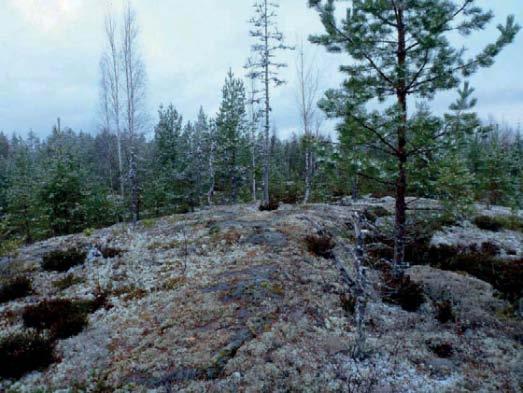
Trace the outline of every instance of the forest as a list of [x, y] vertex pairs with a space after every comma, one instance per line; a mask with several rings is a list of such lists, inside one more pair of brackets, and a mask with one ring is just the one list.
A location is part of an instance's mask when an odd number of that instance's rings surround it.
[[[219, 392], [395, 393], [523, 392], [523, 131], [519, 123], [478, 110], [481, 78], [489, 67], [500, 75], [509, 67], [516, 86], [517, 57], [497, 69], [500, 54], [517, 44], [521, 28], [515, 15], [495, 15], [472, 0], [299, 0], [302, 8], [312, 13], [322, 30], [311, 30], [306, 42], [292, 42], [280, 27], [293, 22], [281, 17], [284, 1], [256, 0], [243, 21], [248, 27], [249, 50], [242, 54], [244, 61], [224, 68], [221, 85], [205, 93], [221, 97], [215, 109], [200, 105], [182, 112], [183, 87], [164, 86], [173, 97], [151, 111], [149, 77], [145, 46], [163, 52], [156, 40], [142, 40], [141, 21], [179, 6], [167, 0], [143, 3], [123, 0], [119, 9], [108, 6], [100, 25], [104, 43], [99, 49], [96, 126], [89, 130], [73, 129], [59, 114], [45, 132], [0, 132], [0, 392], [124, 393]], [[295, 106], [291, 132], [278, 127], [278, 114], [289, 110], [280, 98], [293, 95]], [[495, 109], [507, 104], [507, 96], [516, 107], [520, 90], [496, 89]], [[340, 63], [336, 75], [324, 75], [322, 56]], [[190, 62], [195, 90], [203, 65]], [[214, 5], [216, 10], [234, 6], [231, 1]], [[310, 56], [310, 48], [318, 48], [319, 57]], [[57, 1], [62, 10], [74, 3]], [[442, 111], [438, 97], [448, 98]], [[336, 81], [336, 88], [320, 80]]]
[[[25, 137], [0, 133], [0, 239], [4, 247], [139, 219], [190, 211], [203, 206], [261, 201], [291, 203], [332, 202], [346, 195], [396, 196], [397, 190], [397, 121], [394, 114], [398, 104], [390, 101], [396, 94], [391, 78], [400, 78], [388, 64], [395, 44], [387, 42], [390, 28], [374, 32], [374, 24], [354, 18], [331, 30], [332, 3], [311, 2], [323, 19], [328, 33], [310, 40], [335, 52], [347, 51], [359, 64], [341, 69], [349, 77], [341, 89], [328, 91], [321, 97], [317, 83], [317, 70], [304, 60], [303, 49], [287, 46], [276, 24], [276, 7], [260, 2], [255, 8], [252, 20], [252, 52], [246, 64], [248, 78], [244, 81], [229, 71], [224, 77], [222, 100], [218, 113], [206, 113], [204, 108], [195, 108], [196, 121], [188, 121], [171, 104], [160, 107], [155, 117], [145, 114], [145, 65], [138, 49], [139, 28], [136, 15], [129, 4], [120, 20], [114, 15], [108, 15], [105, 22], [106, 47], [100, 59], [100, 130], [94, 133], [78, 132], [57, 123], [48, 137], [40, 140], [32, 133]], [[489, 44], [465, 70], [460, 54], [447, 42], [437, 42], [449, 29], [461, 29], [466, 34], [483, 28], [494, 15], [473, 7], [451, 21], [445, 19], [456, 7], [455, 2], [447, 2], [440, 16], [442, 27], [433, 33], [424, 26], [415, 26], [428, 41], [424, 50], [433, 54], [422, 67], [416, 67], [423, 51], [418, 49], [406, 51], [406, 83], [420, 86], [407, 92], [417, 107], [402, 124], [409, 130], [405, 144], [412, 147], [405, 169], [409, 178], [404, 195], [440, 199], [455, 215], [476, 201], [521, 208], [523, 203], [523, 142], [519, 126], [502, 125], [476, 116], [474, 90], [467, 82], [468, 76], [482, 67], [491, 66], [496, 55], [512, 40], [519, 28], [510, 17], [495, 43]], [[291, 138], [280, 139], [270, 123], [270, 93], [285, 82], [278, 77], [278, 70], [285, 65], [277, 62], [277, 53], [286, 50], [296, 50], [300, 120]], [[439, 90], [453, 90], [456, 100], [441, 117], [432, 113], [428, 101]], [[340, 119], [333, 134], [320, 132], [321, 116]], [[358, 46], [344, 38], [356, 27], [363, 28]], [[264, 24], [269, 27], [270, 55], [264, 45]], [[385, 104], [383, 111], [371, 101], [376, 97]], [[449, 57], [440, 61], [435, 54], [447, 51]], [[370, 69], [365, 64], [370, 57], [378, 59]], [[364, 40], [377, 40], [381, 46], [369, 46]], [[413, 13], [428, 7], [421, 1]], [[363, 9], [374, 18], [376, 11]]]

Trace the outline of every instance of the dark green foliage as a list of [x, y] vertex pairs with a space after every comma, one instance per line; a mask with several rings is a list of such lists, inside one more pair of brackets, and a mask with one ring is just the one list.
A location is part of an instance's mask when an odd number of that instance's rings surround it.
[[270, 199], [268, 204], [261, 203], [259, 207], [259, 210], [262, 211], [271, 211], [278, 210], [279, 206], [279, 202], [273, 199]]
[[430, 350], [435, 353], [438, 357], [443, 358], [449, 358], [453, 355], [454, 351], [453, 345], [451, 343], [445, 342], [441, 342], [443, 343], [429, 343], [428, 345]]
[[64, 290], [72, 286], [83, 282], [83, 278], [77, 277], [72, 274], [69, 274], [62, 278], [53, 282], [53, 286], [58, 289], [60, 290]]
[[222, 184], [222, 189], [227, 191], [228, 200], [233, 203], [237, 202], [242, 178], [241, 174], [248, 165], [248, 140], [246, 134], [246, 95], [244, 85], [242, 80], [235, 77], [231, 70], [229, 70], [222, 91], [222, 100], [216, 120], [217, 131], [216, 136], [217, 147], [216, 156], [217, 181]]
[[45, 300], [35, 305], [28, 306], [24, 309], [22, 314], [24, 326], [39, 330], [48, 329], [53, 338], [66, 338], [80, 333], [87, 324], [87, 312], [84, 304], [72, 301], [68, 299], [55, 299], [53, 300]]
[[108, 259], [114, 258], [120, 256], [124, 253], [124, 251], [120, 249], [107, 246], [103, 246], [99, 248], [100, 253], [102, 254], [103, 258]]
[[17, 333], [7, 336], [0, 340], [0, 377], [7, 378], [19, 378], [29, 372], [36, 370], [41, 370], [53, 363], [56, 359], [54, 355], [54, 341], [37, 333], [31, 332], [26, 332], [22, 333]]
[[445, 270], [465, 272], [484, 281], [489, 283], [509, 300], [514, 301], [520, 298], [523, 294], [523, 259], [515, 260], [501, 260], [492, 255], [493, 249], [489, 246], [483, 251], [475, 249], [463, 249], [451, 246], [445, 246], [441, 245], [438, 247], [431, 247], [429, 254], [429, 262], [431, 265]]
[[356, 303], [356, 298], [349, 293], [350, 294], [340, 294], [340, 300], [343, 310], [350, 315], [353, 315], [355, 311]]
[[81, 332], [88, 323], [88, 314], [93, 312], [107, 304], [105, 295], [99, 293], [94, 300], [81, 300], [59, 299], [45, 300], [35, 305], [31, 305], [24, 308], [22, 315], [24, 326], [41, 330], [49, 330], [50, 336], [56, 339], [61, 339], [73, 336]]
[[495, 232], [497, 232], [503, 228], [503, 226], [501, 222], [495, 218], [494, 217], [486, 216], [479, 216], [474, 219], [474, 223], [478, 228]]
[[32, 287], [30, 279], [24, 276], [19, 276], [8, 280], [0, 284], [0, 303], [4, 303], [13, 300], [29, 295], [32, 291]]
[[46, 254], [43, 257], [42, 263], [41, 265], [43, 269], [47, 271], [51, 271], [64, 272], [69, 270], [70, 268], [84, 263], [87, 255], [85, 251], [80, 250], [76, 248], [65, 250], [56, 250]]
[[[433, 116], [426, 104], [413, 113], [410, 109], [416, 101], [430, 101], [439, 93], [457, 88], [461, 82], [482, 68], [492, 66], [496, 57], [508, 44], [512, 43], [520, 28], [511, 14], [505, 24], [498, 26], [499, 34], [493, 43], [487, 45], [471, 58], [465, 58], [466, 48], [456, 48], [449, 37], [450, 33], [459, 33], [464, 37], [485, 29], [494, 16], [491, 12], [482, 10], [474, 0], [466, 1], [449, 0], [396, 2], [367, 0], [346, 2], [342, 0], [309, 0], [309, 6], [317, 10], [324, 28], [324, 34], [310, 36], [310, 41], [323, 46], [329, 51], [344, 54], [351, 61], [339, 68], [346, 76], [341, 88], [328, 90], [319, 105], [329, 117], [343, 119], [337, 128], [341, 143], [351, 143], [345, 151], [350, 161], [345, 167], [361, 177], [373, 180], [384, 188], [394, 189], [396, 198], [394, 262], [401, 267], [405, 261], [407, 211], [406, 196], [413, 190], [418, 193], [428, 192], [437, 193], [433, 186], [439, 183], [448, 188], [441, 195], [444, 200], [470, 195], [470, 187], [461, 187], [470, 177], [458, 154], [450, 161], [459, 166], [459, 172], [455, 165], [434, 176], [434, 163], [443, 159], [451, 146], [460, 143], [465, 135], [473, 133], [478, 126], [473, 114], [467, 113], [475, 102], [468, 100], [471, 92], [468, 85], [460, 92], [461, 100], [450, 108], [455, 114], [445, 117]], [[383, 104], [378, 108], [374, 105], [376, 100]], [[461, 173], [457, 179], [455, 173]]]
[[384, 217], [392, 215], [391, 214], [388, 210], [381, 206], [373, 206], [366, 208], [363, 213], [365, 218], [371, 222], [375, 222], [377, 218]]
[[410, 312], [414, 312], [418, 310], [422, 304], [426, 301], [423, 288], [421, 285], [411, 280], [410, 276], [404, 275], [398, 277], [394, 275], [389, 265], [384, 265], [382, 271], [382, 276], [385, 284], [382, 289], [382, 299], [386, 302], [398, 305], [403, 309]]
[[437, 302], [435, 305], [436, 311], [436, 319], [443, 324], [449, 322], [454, 322], [456, 319], [456, 317], [453, 310], [453, 306], [452, 302], [448, 300], [444, 300], [444, 301]]
[[305, 239], [307, 246], [308, 251], [318, 256], [329, 259], [335, 258], [332, 251], [335, 246], [335, 243], [331, 236], [325, 235], [308, 235]]
[[510, 230], [519, 231], [523, 231], [523, 218], [515, 216], [479, 216], [474, 219], [474, 223], [478, 228], [495, 232], [497, 232], [503, 229]]
[[510, 300], [514, 301], [520, 298], [523, 293], [523, 259], [512, 261], [504, 261], [498, 260], [480, 253], [472, 253], [458, 256], [448, 262], [448, 270], [464, 271], [476, 277], [493, 285], [493, 287], [505, 295]]
[[483, 242], [481, 246], [481, 253], [486, 255], [493, 256], [498, 255], [500, 251], [500, 247], [497, 245], [491, 242]]

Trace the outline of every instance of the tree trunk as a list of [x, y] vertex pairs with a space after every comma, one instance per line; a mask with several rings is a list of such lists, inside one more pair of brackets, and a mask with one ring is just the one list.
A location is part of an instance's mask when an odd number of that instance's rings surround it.
[[265, 38], [265, 73], [264, 77], [265, 89], [265, 140], [264, 163], [263, 174], [264, 184], [263, 203], [268, 206], [270, 195], [269, 194], [270, 148], [270, 113], [269, 74], [269, 65], [270, 59], [269, 55], [268, 18], [268, 2], [265, 0], [264, 36]]
[[[251, 178], [252, 184], [252, 196], [253, 202], [257, 202], [256, 181], [256, 137], [255, 132], [253, 127], [252, 134], [252, 141], [251, 162], [252, 167], [251, 171], [252, 179]], [[253, 123], [254, 125], [254, 120]]]
[[406, 62], [406, 47], [405, 26], [403, 20], [403, 14], [402, 3], [399, 3], [397, 15], [398, 27], [398, 48], [397, 52], [399, 76], [397, 90], [397, 100], [400, 113], [399, 122], [397, 130], [397, 147], [398, 173], [396, 183], [395, 225], [394, 254], [394, 266], [396, 275], [401, 276], [403, 272], [403, 268], [405, 256], [406, 220], [406, 207], [407, 179], [406, 170], [407, 156], [406, 152], [408, 119], [407, 114]]
[[209, 207], [213, 205], [213, 200], [215, 185], [215, 178], [214, 161], [215, 145], [214, 136], [211, 135], [211, 142], [209, 158], [209, 166], [210, 186], [207, 195], [208, 203]]
[[131, 207], [132, 221], [134, 225], [140, 220], [139, 201], [139, 189], [137, 171], [137, 166], [136, 159], [134, 151], [131, 151], [130, 158], [130, 168], [129, 177], [131, 188]]
[[305, 204], [308, 203], [310, 197], [312, 182], [312, 169], [313, 163], [311, 150], [309, 145], [310, 141], [308, 134], [306, 137], [305, 166], [305, 191], [303, 203]]
[[358, 185], [358, 175], [356, 174], [354, 174], [352, 181], [352, 186], [351, 190], [352, 198], [353, 200], [357, 200], [359, 198]]

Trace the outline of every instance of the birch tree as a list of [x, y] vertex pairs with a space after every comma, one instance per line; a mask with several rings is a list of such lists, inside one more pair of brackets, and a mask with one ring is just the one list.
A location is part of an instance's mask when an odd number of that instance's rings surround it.
[[122, 55], [122, 64], [124, 80], [124, 113], [128, 144], [129, 168], [130, 199], [132, 219], [133, 223], [139, 220], [140, 214], [140, 190], [138, 172], [138, 162], [137, 141], [143, 132], [146, 118], [145, 111], [145, 96], [146, 84], [145, 67], [139, 49], [138, 37], [139, 29], [134, 10], [130, 7], [132, 6], [128, 2], [124, 10], [123, 23], [123, 38], [121, 51]]
[[297, 99], [301, 123], [303, 130], [303, 139], [305, 154], [305, 189], [303, 201], [304, 204], [308, 203], [311, 192], [314, 167], [313, 147], [315, 135], [314, 134], [314, 127], [319, 128], [319, 120], [317, 114], [317, 106], [319, 87], [319, 71], [313, 67], [313, 62], [306, 59], [303, 42], [300, 46], [296, 62], [296, 70], [298, 86]]
[[117, 147], [118, 173], [120, 192], [122, 199], [125, 195], [125, 185], [123, 161], [121, 119], [122, 114], [121, 97], [121, 76], [122, 72], [121, 55], [117, 34], [117, 23], [112, 13], [108, 13], [105, 19], [105, 23], [104, 28], [106, 44], [106, 49], [100, 61], [101, 81], [101, 90], [100, 94], [102, 110], [103, 122], [108, 131], [114, 132], [116, 136]]

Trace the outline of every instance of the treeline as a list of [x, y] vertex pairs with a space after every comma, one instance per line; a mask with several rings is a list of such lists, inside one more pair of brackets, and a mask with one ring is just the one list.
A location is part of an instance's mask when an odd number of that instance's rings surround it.
[[[190, 211], [201, 206], [257, 201], [266, 209], [274, 202], [330, 202], [343, 196], [390, 195], [396, 199], [394, 261], [398, 267], [404, 262], [408, 208], [406, 195], [441, 199], [448, 214], [460, 214], [476, 201], [518, 207], [523, 205], [523, 142], [519, 131], [480, 121], [474, 111], [476, 101], [467, 79], [481, 68], [490, 67], [503, 48], [512, 43], [520, 28], [510, 15], [494, 43], [489, 44], [470, 61], [464, 61], [463, 52], [454, 48], [445, 36], [456, 29], [466, 35], [484, 29], [492, 14], [468, 3], [442, 2], [438, 16], [431, 13], [433, 5], [421, 2], [397, 5], [385, 2], [372, 7], [358, 1], [350, 6], [347, 19], [337, 20], [333, 1], [310, 0], [308, 4], [318, 12], [326, 32], [308, 39], [332, 52], [346, 52], [356, 63], [339, 68], [346, 78], [340, 88], [319, 92], [318, 69], [306, 59], [303, 46], [296, 57], [298, 112], [296, 135], [281, 140], [272, 126], [272, 93], [284, 83], [277, 71], [286, 65], [277, 60], [279, 51], [296, 49], [287, 46], [276, 25], [278, 2], [256, 1], [251, 26], [252, 51], [246, 65], [248, 86], [230, 70], [225, 79], [219, 113], [207, 114], [201, 108], [195, 121], [185, 121], [173, 105], [161, 106], [153, 128], [146, 107], [146, 72], [138, 40], [139, 26], [130, 2], [119, 15], [108, 14], [105, 21], [105, 46], [100, 63], [100, 131], [95, 135], [55, 127], [49, 137], [41, 141], [32, 134], [25, 138], [0, 134], [0, 250], [7, 240], [30, 241], [126, 221]], [[434, 115], [428, 105], [439, 91], [458, 91], [458, 98], [445, 115]], [[326, 117], [337, 120], [335, 140], [321, 135], [319, 107]]]
[[[48, 138], [40, 140], [31, 133], [25, 138], [0, 134], [0, 235], [2, 240], [17, 238], [27, 242], [48, 237], [72, 233], [130, 220], [128, 179], [120, 176], [117, 158], [117, 143], [115, 135], [105, 130], [96, 135], [55, 127]], [[137, 142], [140, 162], [138, 174], [140, 212], [145, 218], [189, 211], [210, 204], [224, 204], [259, 200], [262, 192], [260, 161], [260, 138], [252, 139], [249, 130], [241, 81], [229, 73], [225, 84], [223, 104], [215, 118], [209, 118], [201, 108], [196, 121], [184, 122], [181, 114], [171, 105], [161, 108], [152, 140], [142, 138]], [[430, 163], [417, 162], [418, 170], [412, 172], [410, 195], [438, 198], [448, 202], [450, 207], [465, 206], [476, 200], [488, 203], [523, 207], [523, 140], [518, 132], [494, 124], [478, 128], [464, 140], [457, 151], [451, 149]], [[354, 145], [345, 139], [345, 131], [340, 128], [339, 143], [317, 135], [312, 140], [296, 136], [283, 140], [273, 134], [271, 141], [271, 198], [289, 203], [299, 203], [304, 199], [306, 171], [305, 166], [307, 145], [313, 145], [314, 164], [311, 202], [330, 202], [342, 196], [353, 194], [394, 195], [394, 186], [376, 172], [358, 173], [358, 165], [354, 158]], [[124, 162], [129, 166], [128, 149], [123, 148]], [[382, 171], [387, 171], [386, 165], [380, 163]], [[122, 179], [124, 195], [120, 194]]]

